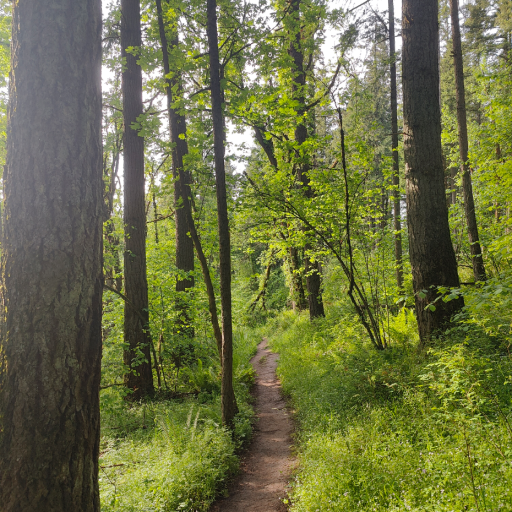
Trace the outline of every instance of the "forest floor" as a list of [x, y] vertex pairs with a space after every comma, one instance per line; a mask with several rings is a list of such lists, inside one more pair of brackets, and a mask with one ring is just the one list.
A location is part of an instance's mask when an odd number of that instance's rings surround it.
[[292, 442], [291, 436], [294, 426], [282, 394], [281, 386], [276, 374], [278, 354], [272, 353], [267, 347], [267, 338], [258, 345], [257, 353], [251, 361], [256, 373], [256, 379], [253, 391], [256, 400], [255, 407], [257, 419], [253, 439], [247, 451], [242, 457], [240, 473], [229, 487], [229, 497], [218, 500], [211, 508], [211, 512], [280, 512], [288, 509], [282, 500], [287, 497], [287, 486], [296, 462], [291, 452]]

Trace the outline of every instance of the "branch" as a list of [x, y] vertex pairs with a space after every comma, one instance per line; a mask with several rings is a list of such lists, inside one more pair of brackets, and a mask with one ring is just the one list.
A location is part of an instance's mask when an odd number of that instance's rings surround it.
[[158, 222], [160, 221], [174, 216], [175, 212], [173, 212], [169, 214], [164, 216], [161, 216], [155, 219], [147, 221], [147, 224], [152, 223]]
[[306, 106], [305, 109], [307, 111], [319, 104], [327, 95], [329, 95], [335, 82], [341, 68], [342, 64], [341, 58], [334, 73], [334, 74], [327, 88], [319, 98], [312, 103]]
[[365, 0], [365, 1], [358, 5], [348, 10], [347, 13], [348, 14], [368, 3], [371, 1], [369, 0]]

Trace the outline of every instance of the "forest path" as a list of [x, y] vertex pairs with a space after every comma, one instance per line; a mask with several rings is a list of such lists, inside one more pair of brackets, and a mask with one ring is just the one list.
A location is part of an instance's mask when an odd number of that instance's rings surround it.
[[293, 422], [286, 408], [286, 403], [281, 392], [281, 386], [276, 374], [278, 354], [272, 353], [267, 347], [267, 341], [264, 337], [251, 361], [257, 375], [253, 391], [256, 400], [255, 409], [258, 420], [255, 425], [253, 439], [241, 462], [241, 472], [229, 488], [229, 497], [217, 501], [211, 508], [211, 512], [279, 512], [288, 510], [281, 500], [287, 495], [286, 488], [296, 461], [291, 453]]

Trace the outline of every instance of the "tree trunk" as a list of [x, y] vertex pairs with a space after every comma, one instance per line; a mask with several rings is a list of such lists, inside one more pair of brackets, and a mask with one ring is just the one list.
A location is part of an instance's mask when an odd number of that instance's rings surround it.
[[[438, 286], [455, 287], [460, 286], [454, 250], [451, 242], [445, 193], [441, 140], [441, 120], [439, 88], [438, 0], [403, 0], [403, 47], [404, 147], [408, 229], [409, 233], [410, 259], [412, 268], [418, 326], [422, 343], [427, 342], [434, 331], [445, 327], [453, 313], [463, 306], [462, 298], [445, 303], [441, 300], [436, 302], [434, 311], [427, 307], [439, 296]], [[423, 289], [427, 293], [423, 299]]]
[[[129, 302], [125, 302], [124, 317], [124, 336], [127, 347], [124, 352], [124, 362], [129, 370], [125, 377], [125, 386], [133, 392], [128, 398], [135, 401], [154, 392], [150, 352], [149, 310], [146, 265], [146, 223], [145, 200], [144, 151], [144, 140], [132, 126], [143, 113], [142, 94], [142, 73], [135, 56], [127, 53], [126, 49], [130, 47], [141, 48], [140, 0], [121, 0], [121, 44], [123, 61], [126, 58], [126, 67], [123, 67], [122, 80], [124, 128], [124, 207], [125, 242], [124, 264], [125, 294]], [[143, 353], [143, 361], [140, 360], [139, 352]]]
[[[311, 168], [309, 157], [304, 151], [303, 146], [308, 137], [308, 130], [304, 118], [306, 111], [305, 107], [306, 99], [306, 74], [304, 68], [304, 55], [302, 45], [302, 32], [300, 28], [301, 21], [300, 16], [300, 0], [291, 0], [289, 15], [292, 19], [292, 34], [293, 38], [290, 42], [288, 53], [293, 60], [292, 73], [292, 84], [293, 98], [299, 102], [295, 112], [299, 121], [295, 129], [295, 142], [298, 146], [296, 150], [299, 162], [298, 167], [298, 177], [307, 198], [314, 197], [314, 192], [311, 187], [308, 173]], [[321, 292], [321, 277], [317, 270], [318, 265], [316, 261], [311, 261], [307, 253], [311, 246], [306, 246], [306, 256], [304, 262], [306, 274], [306, 285], [308, 292], [308, 300], [310, 320], [320, 316], [325, 316]]]
[[233, 343], [232, 320], [230, 238], [225, 175], [224, 148], [225, 135], [224, 130], [224, 118], [222, 108], [222, 96], [220, 76], [220, 68], [217, 27], [216, 0], [207, 0], [207, 31], [209, 47], [210, 80], [211, 92], [212, 114], [214, 145], [219, 241], [220, 283], [223, 339], [222, 352], [222, 373], [221, 394], [222, 420], [225, 425], [232, 427], [237, 408], [233, 387]]
[[[176, 236], [176, 265], [178, 270], [188, 273], [194, 272], [194, 243], [189, 233], [189, 227], [183, 199], [185, 193], [189, 198], [191, 194], [190, 188], [191, 178], [190, 173], [184, 169], [184, 158], [188, 153], [188, 146], [186, 136], [186, 118], [173, 107], [173, 102], [182, 95], [182, 82], [179, 70], [174, 70], [171, 76], [168, 48], [168, 41], [165, 30], [161, 0], [156, 0], [161, 45], [163, 54], [163, 63], [167, 84], [166, 90], [167, 98], [167, 106], [171, 139], [173, 145], [172, 154], [172, 162], [174, 185], [175, 218]], [[176, 330], [193, 336], [193, 330], [187, 301], [185, 297], [177, 297], [177, 307], [180, 312], [180, 318]], [[192, 276], [185, 279], [178, 279], [176, 285], [176, 292], [185, 292], [194, 286], [194, 280]], [[179, 40], [177, 27], [170, 42], [171, 49], [179, 49]], [[185, 180], [180, 179], [180, 169]], [[178, 98], [173, 98], [173, 91], [175, 91]]]
[[403, 273], [402, 250], [401, 224], [400, 201], [400, 191], [398, 141], [397, 99], [396, 63], [395, 42], [394, 7], [394, 0], [389, 0], [389, 37], [390, 59], [390, 83], [392, 135], [393, 175], [393, 206], [394, 228], [394, 247], [397, 285], [400, 291], [403, 292]]
[[305, 310], [308, 306], [302, 280], [302, 273], [300, 268], [300, 264], [298, 252], [298, 249], [294, 247], [289, 247], [289, 261], [292, 278], [292, 300], [294, 309], [296, 308], [300, 311]]
[[101, 352], [102, 242], [103, 196], [101, 143], [101, 5], [99, 0], [26, 0], [13, 3], [12, 62], [10, 85], [9, 126], [5, 180], [5, 220], [2, 244], [2, 325], [0, 372], [0, 508], [3, 512], [94, 512], [100, 510], [98, 482], [99, 430], [99, 395]]
[[320, 265], [318, 261], [312, 261], [306, 256], [305, 261], [306, 280], [308, 295], [308, 302], [310, 317], [312, 319], [320, 317], [325, 317], [325, 313], [323, 303], [321, 291], [321, 282]]
[[465, 95], [464, 75], [459, 20], [459, 11], [458, 0], [450, 0], [454, 65], [456, 89], [457, 113], [459, 144], [459, 152], [461, 160], [462, 186], [464, 201], [464, 207], [468, 231], [472, 261], [473, 271], [475, 281], [485, 281], [486, 277], [481, 248], [479, 241], [478, 228], [476, 216], [469, 163], [468, 158], [468, 140]]

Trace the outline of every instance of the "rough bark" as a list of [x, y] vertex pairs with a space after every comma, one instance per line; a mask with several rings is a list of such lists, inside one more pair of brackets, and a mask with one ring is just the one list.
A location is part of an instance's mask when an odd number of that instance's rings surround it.
[[0, 353], [0, 508], [4, 512], [92, 512], [100, 510], [98, 482], [99, 430], [99, 395], [101, 352], [102, 236], [103, 198], [101, 144], [101, 6], [99, 0], [27, 0], [13, 3], [12, 64], [10, 84], [9, 128], [5, 180], [5, 228], [2, 243], [2, 335]]
[[[439, 59], [438, 0], [403, 0], [403, 68], [404, 149], [409, 246], [415, 296], [416, 311], [420, 337], [423, 343], [427, 342], [434, 331], [442, 328], [449, 322], [451, 315], [463, 305], [462, 299], [449, 302], [437, 301], [434, 312], [426, 306], [438, 298], [438, 286], [459, 287], [456, 259], [450, 237], [444, 182], [441, 141], [441, 119], [439, 91]], [[423, 289], [427, 291], [425, 298], [420, 295]]]
[[397, 286], [399, 290], [403, 290], [403, 273], [402, 250], [401, 222], [400, 205], [400, 191], [398, 141], [397, 99], [396, 60], [395, 40], [394, 9], [394, 0], [389, 0], [389, 37], [390, 59], [390, 88], [391, 110], [392, 134], [393, 175], [393, 210], [394, 232], [394, 248]]
[[217, 26], [216, 0], [207, 0], [207, 30], [209, 49], [210, 83], [211, 93], [215, 167], [218, 223], [220, 283], [223, 342], [222, 347], [222, 371], [221, 394], [222, 420], [224, 424], [232, 427], [237, 408], [233, 387], [233, 340], [232, 317], [231, 288], [231, 267], [230, 238], [225, 174], [224, 145], [225, 136], [224, 129], [224, 117], [222, 107], [222, 98]]
[[130, 302], [125, 302], [124, 317], [124, 339], [127, 347], [124, 352], [124, 362], [129, 370], [125, 376], [125, 384], [133, 393], [127, 398], [137, 400], [154, 392], [150, 352], [149, 310], [146, 268], [146, 230], [144, 156], [144, 138], [140, 137], [137, 130], [132, 126], [143, 113], [142, 94], [142, 73], [135, 56], [125, 50], [130, 47], [140, 48], [141, 44], [140, 0], [121, 0], [121, 42], [122, 56], [126, 63], [122, 75], [124, 131], [124, 204], [125, 246], [124, 260], [125, 294]]
[[459, 151], [461, 162], [462, 186], [465, 214], [468, 230], [473, 271], [475, 281], [485, 281], [486, 277], [485, 270], [478, 232], [478, 227], [475, 210], [471, 176], [468, 155], [468, 141], [467, 124], [463, 62], [459, 21], [459, 9], [458, 0], [450, 0], [454, 67], [455, 74]]
[[[173, 145], [172, 154], [172, 164], [174, 183], [175, 218], [176, 240], [176, 265], [179, 270], [188, 273], [194, 272], [194, 243], [189, 233], [189, 226], [184, 206], [183, 195], [190, 197], [191, 174], [184, 167], [184, 158], [188, 153], [188, 145], [186, 137], [186, 118], [173, 107], [174, 103], [182, 94], [182, 82], [179, 70], [175, 70], [171, 73], [169, 59], [169, 48], [174, 49], [179, 48], [179, 38], [177, 30], [175, 30], [170, 41], [168, 41], [163, 20], [163, 14], [161, 0], [156, 0], [159, 23], [159, 31], [163, 57], [163, 64], [167, 85], [166, 89], [167, 103], [171, 141]], [[178, 297], [177, 306], [180, 312], [180, 318], [179, 323], [176, 327], [178, 331], [185, 332], [189, 335], [193, 335], [186, 298]], [[193, 276], [185, 279], [178, 279], [176, 285], [176, 292], [185, 292], [194, 286]], [[175, 92], [178, 98], [173, 98]], [[184, 180], [179, 177], [182, 173]]]
[[[303, 146], [308, 137], [308, 130], [304, 119], [306, 112], [306, 73], [304, 67], [304, 53], [302, 45], [302, 32], [300, 28], [300, 0], [291, 0], [289, 14], [292, 19], [293, 31], [288, 52], [293, 61], [292, 72], [292, 86], [293, 96], [298, 102], [296, 113], [298, 121], [294, 135], [297, 146], [298, 170], [298, 177], [307, 198], [312, 198], [315, 194], [310, 185], [309, 172], [311, 168], [309, 155], [304, 152]], [[305, 249], [306, 255], [304, 261], [306, 276], [307, 297], [310, 315], [310, 319], [325, 316], [321, 291], [321, 277], [318, 271], [318, 262], [311, 261], [307, 253], [312, 247], [308, 244]]]

